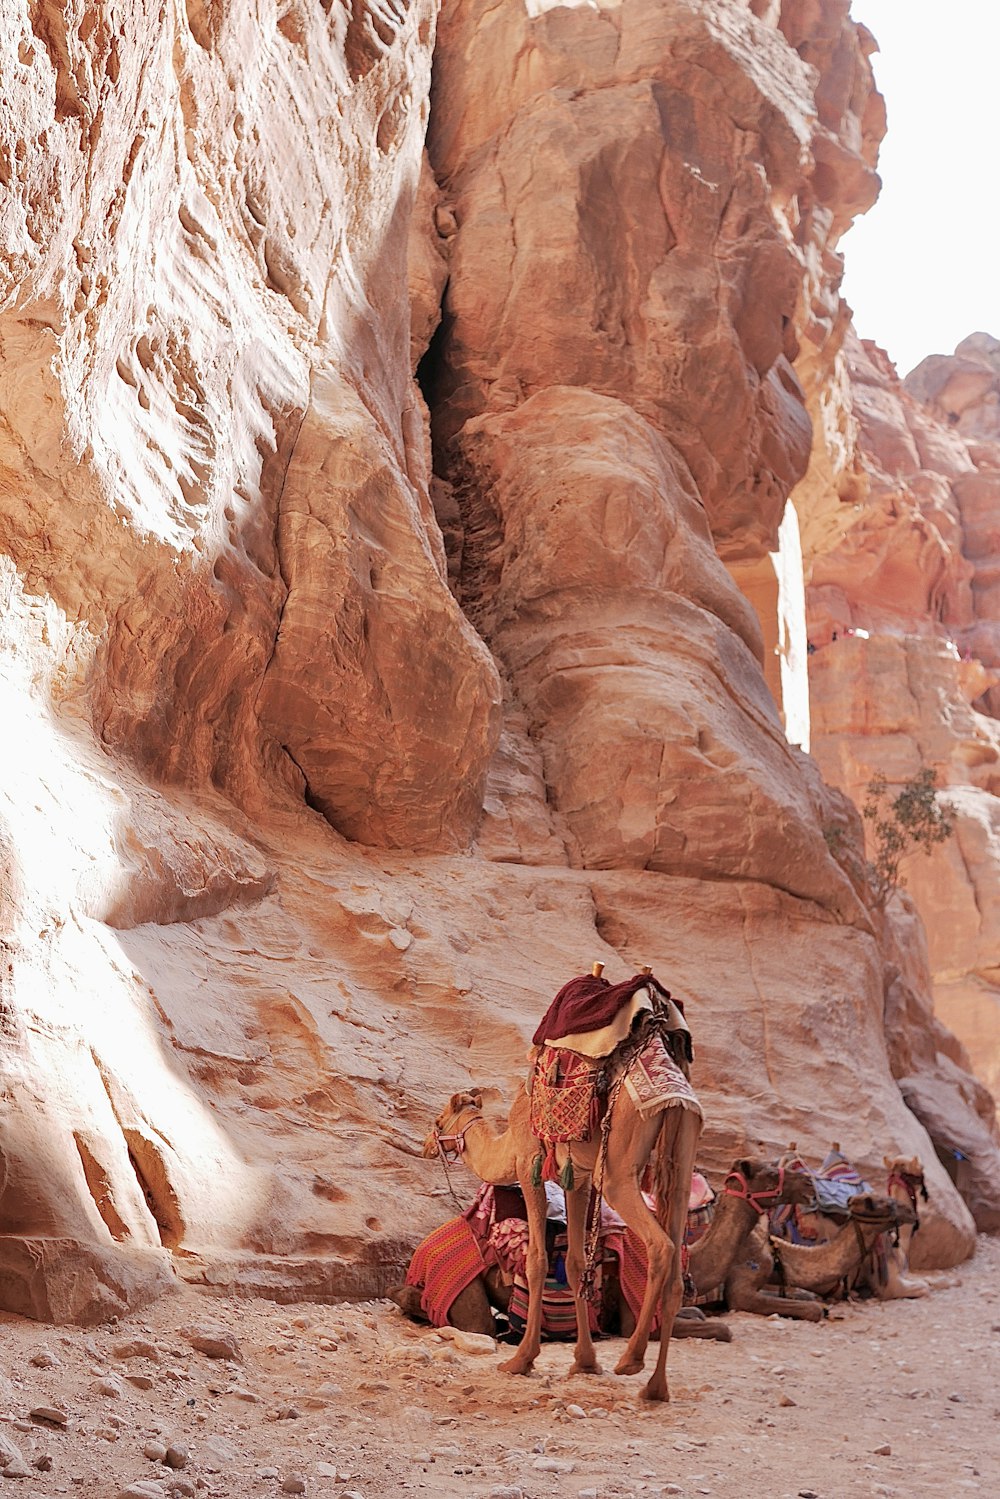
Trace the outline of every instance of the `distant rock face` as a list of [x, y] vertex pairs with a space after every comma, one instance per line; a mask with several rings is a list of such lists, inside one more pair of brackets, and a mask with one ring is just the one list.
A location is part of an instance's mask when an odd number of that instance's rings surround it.
[[[873, 43], [842, 0], [630, 0], [603, 8], [461, 0], [309, 5], [297, 0], [108, 8], [1, 0], [0, 160], [12, 162], [0, 257], [0, 697], [7, 760], [0, 790], [0, 1186], [3, 1304], [36, 1316], [88, 1322], [157, 1295], [167, 1274], [288, 1298], [380, 1293], [442, 1208], [437, 1174], [417, 1151], [441, 1096], [469, 1080], [516, 1086], [529, 1034], [559, 984], [600, 956], [615, 978], [647, 961], [691, 1003], [710, 1170], [758, 1147], [824, 1150], [833, 1137], [873, 1172], [886, 1152], [927, 1157], [934, 1201], [918, 1247], [927, 1263], [970, 1253], [974, 1226], [924, 1133], [926, 1066], [905, 1071], [930, 1026], [926, 976], [908, 970], [831, 848], [860, 838], [856, 813], [782, 733], [756, 605], [737, 588], [776, 550], [787, 497], [810, 461], [810, 411], [831, 414], [845, 389], [837, 236], [874, 198], [882, 112], [866, 58]], [[973, 609], [974, 573], [944, 546], [924, 598]], [[967, 458], [969, 524], [988, 548], [989, 508]], [[939, 555], [934, 538], [897, 556], [908, 577]], [[952, 662], [968, 697], [988, 691], [989, 676]], [[926, 441], [965, 453], [963, 438], [928, 421]], [[888, 995], [906, 1037], [884, 1035]], [[822, 607], [839, 619], [835, 568]]]
[[[905, 882], [926, 924], [935, 1009], [967, 1049], [942, 1034], [918, 1063], [894, 1053], [904, 1095], [928, 1125], [942, 1155], [951, 1162], [981, 1226], [996, 1227], [1000, 1220], [995, 1184], [1000, 1162], [993, 1100], [955, 1065], [970, 1066], [994, 1092], [1000, 1083], [1000, 997], [991, 979], [1000, 957], [998, 888], [1000, 809], [1000, 732], [996, 720], [1000, 674], [1000, 604], [994, 587], [1000, 552], [996, 518], [1000, 495], [1000, 445], [991, 439], [1000, 383], [996, 340], [978, 333], [964, 342], [956, 356], [926, 359], [902, 384], [880, 350], [849, 339], [841, 389], [857, 434], [852, 456], [856, 482], [837, 532], [826, 518], [838, 499], [820, 486], [806, 485], [797, 498], [807, 519], [810, 629], [813, 750], [827, 778], [861, 802], [869, 778], [878, 770], [898, 785], [926, 766], [936, 770], [955, 814], [955, 835], [929, 858], [914, 856], [905, 863]], [[911, 986], [916, 994], [927, 990], [927, 962]], [[922, 1071], [929, 1078], [926, 1097], [912, 1078]], [[897, 924], [905, 919], [894, 903], [889, 912]]]

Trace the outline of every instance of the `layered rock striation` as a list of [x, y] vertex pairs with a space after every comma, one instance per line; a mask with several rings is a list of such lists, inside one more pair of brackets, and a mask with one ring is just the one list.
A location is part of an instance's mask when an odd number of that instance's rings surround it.
[[[515, 1087], [527, 1038], [557, 985], [599, 956], [616, 977], [646, 961], [689, 1002], [708, 1121], [704, 1163], [716, 1169], [749, 1146], [825, 1149], [832, 1137], [873, 1170], [887, 1151], [924, 1155], [934, 1195], [919, 1246], [926, 1262], [952, 1263], [972, 1250], [973, 1224], [919, 1121], [926, 1068], [903, 1099], [889, 1055], [926, 1046], [926, 977], [903, 969], [858, 880], [830, 854], [829, 828], [858, 841], [857, 815], [789, 740], [770, 689], [771, 624], [737, 584], [765, 571], [810, 452], [809, 403], [825, 402], [844, 326], [836, 238], [873, 197], [882, 112], [867, 60], [872, 41], [841, 0], [489, 6], [470, 0], [305, 5], [301, 0], [121, 7], [0, 0], [0, 150], [8, 182], [0, 265], [0, 542], [3, 558], [0, 687], [5, 708], [0, 1273], [4, 1307], [58, 1320], [97, 1320], [157, 1293], [173, 1276], [284, 1297], [380, 1292], [420, 1231], [446, 1210], [443, 1184], [417, 1151], [441, 1095], [471, 1079]], [[890, 1049], [884, 1022], [890, 990], [903, 1021]]]

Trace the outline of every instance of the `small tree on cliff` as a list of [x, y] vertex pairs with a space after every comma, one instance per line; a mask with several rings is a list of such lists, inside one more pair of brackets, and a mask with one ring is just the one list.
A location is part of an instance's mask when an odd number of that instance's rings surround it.
[[901, 860], [918, 847], [929, 855], [934, 847], [946, 841], [954, 831], [955, 814], [952, 805], [937, 800], [937, 770], [925, 768], [906, 782], [893, 798], [885, 774], [878, 773], [868, 782], [862, 814], [871, 827], [874, 844], [874, 857], [868, 862], [868, 873], [876, 904], [883, 907], [893, 892], [904, 884], [900, 874]]

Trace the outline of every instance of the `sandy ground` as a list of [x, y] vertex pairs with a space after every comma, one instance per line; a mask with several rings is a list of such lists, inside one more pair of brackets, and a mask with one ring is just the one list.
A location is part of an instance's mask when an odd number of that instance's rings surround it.
[[[626, 1499], [658, 1494], [744, 1499], [748, 1496], [920, 1496], [1000, 1495], [1000, 1241], [981, 1238], [976, 1259], [960, 1271], [960, 1282], [921, 1301], [844, 1305], [820, 1326], [733, 1315], [734, 1343], [675, 1342], [671, 1351], [672, 1403], [664, 1408], [637, 1400], [641, 1377], [565, 1377], [571, 1355], [566, 1345], [545, 1345], [536, 1375], [526, 1381], [498, 1374], [496, 1355], [461, 1353], [431, 1330], [414, 1327], [388, 1302], [291, 1307], [211, 1298], [187, 1288], [124, 1323], [87, 1332], [53, 1329], [10, 1316], [0, 1322], [0, 1447], [15, 1443], [31, 1476], [0, 1478], [0, 1494], [114, 1496], [124, 1491], [156, 1496], [266, 1496], [300, 1492], [322, 1499], [377, 1499], [408, 1494], [514, 1499]], [[239, 1360], [209, 1357], [191, 1347], [185, 1328], [223, 1327], [238, 1340]], [[150, 1441], [187, 1448], [187, 1461], [175, 1470], [143, 1453]], [[30, 1416], [40, 1405], [64, 1412], [64, 1427]], [[601, 1344], [601, 1361], [611, 1369], [619, 1344]]]

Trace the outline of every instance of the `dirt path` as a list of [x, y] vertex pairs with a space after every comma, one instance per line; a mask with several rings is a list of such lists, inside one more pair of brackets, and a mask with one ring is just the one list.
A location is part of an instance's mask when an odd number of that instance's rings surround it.
[[[0, 1491], [35, 1499], [71, 1494], [109, 1499], [139, 1481], [150, 1495], [255, 1499], [297, 1491], [321, 1499], [379, 1499], [408, 1494], [514, 1499], [623, 1499], [661, 1495], [842, 1499], [871, 1495], [1000, 1496], [1000, 1241], [982, 1239], [976, 1259], [960, 1271], [960, 1283], [922, 1301], [844, 1306], [821, 1326], [734, 1316], [732, 1345], [686, 1341], [671, 1350], [673, 1401], [669, 1407], [649, 1407], [636, 1400], [641, 1378], [564, 1378], [571, 1357], [566, 1346], [546, 1345], [535, 1378], [518, 1381], [497, 1373], [495, 1356], [460, 1353], [430, 1330], [411, 1327], [389, 1303], [293, 1307], [210, 1299], [189, 1290], [114, 1328], [64, 1332], [11, 1317], [0, 1322], [0, 1450], [14, 1442], [31, 1476], [0, 1480]], [[238, 1339], [242, 1362], [210, 1357], [194, 1349], [182, 1330], [195, 1324], [220, 1326]], [[143, 1454], [146, 1443], [186, 1446], [187, 1462], [176, 1471]], [[29, 1417], [39, 1405], [62, 1408], [65, 1428]], [[612, 1367], [618, 1344], [601, 1344], [602, 1362]]]

